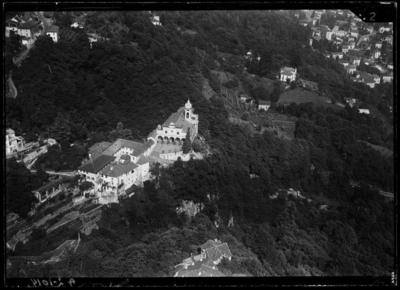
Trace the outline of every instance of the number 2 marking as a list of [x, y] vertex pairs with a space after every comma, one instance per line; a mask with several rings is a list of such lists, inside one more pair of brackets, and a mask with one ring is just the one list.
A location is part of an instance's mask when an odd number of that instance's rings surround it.
[[371, 21], [375, 21], [375, 19], [376, 13], [374, 12], [370, 12], [370, 15], [369, 20]]

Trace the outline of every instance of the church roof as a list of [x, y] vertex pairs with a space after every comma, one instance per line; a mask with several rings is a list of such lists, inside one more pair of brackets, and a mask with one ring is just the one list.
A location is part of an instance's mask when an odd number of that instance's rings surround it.
[[168, 127], [172, 122], [176, 128], [180, 128], [185, 132], [188, 130], [186, 129], [193, 127], [193, 124], [186, 120], [184, 114], [185, 109], [186, 108], [182, 107], [175, 112], [171, 114], [168, 118], [163, 124], [164, 127]]
[[95, 173], [97, 173], [102, 169], [108, 164], [114, 160], [115, 158], [114, 156], [106, 155], [103, 154], [85, 164], [80, 167], [79, 166], [79, 170], [86, 172]]

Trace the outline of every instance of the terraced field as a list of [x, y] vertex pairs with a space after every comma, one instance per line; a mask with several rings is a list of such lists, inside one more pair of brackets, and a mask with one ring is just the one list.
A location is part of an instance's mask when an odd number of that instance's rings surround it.
[[294, 89], [285, 91], [281, 94], [277, 103], [283, 105], [293, 103], [299, 104], [304, 103], [312, 103], [318, 106], [322, 106], [329, 107], [335, 109], [343, 109], [339, 105], [332, 104], [330, 99], [324, 96], [318, 95], [317, 93], [313, 92], [300, 88], [296, 88]]

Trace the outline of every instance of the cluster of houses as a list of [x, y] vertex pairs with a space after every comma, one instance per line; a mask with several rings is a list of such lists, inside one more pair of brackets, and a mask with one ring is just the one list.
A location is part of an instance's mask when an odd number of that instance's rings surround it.
[[[337, 60], [345, 69], [352, 81], [364, 83], [373, 89], [378, 84], [393, 81], [393, 63], [386, 63], [381, 51], [383, 44], [393, 46], [393, 23], [389, 23], [381, 26], [377, 30], [373, 25], [362, 22], [360, 18], [349, 12], [341, 10], [335, 12], [342, 19], [344, 15], [345, 20], [336, 20], [335, 25], [331, 28], [326, 25], [321, 25], [321, 15], [328, 12], [324, 10], [320, 11], [314, 11], [313, 15], [307, 19], [303, 19], [298, 22], [302, 25], [310, 27], [311, 31], [311, 37], [309, 43], [311, 47], [314, 41], [327, 40], [336, 47], [336, 51], [329, 51], [325, 53], [326, 57]], [[380, 75], [374, 74], [359, 70], [361, 62], [368, 66], [375, 67], [380, 71]], [[330, 10], [329, 13], [334, 13]]]
[[18, 35], [22, 38], [22, 44], [28, 48], [32, 46], [38, 36], [43, 35], [49, 35], [54, 42], [58, 42], [59, 38], [59, 27], [55, 25], [45, 25], [46, 17], [45, 13], [41, 13], [41, 18], [38, 14], [26, 12], [22, 15], [17, 15], [10, 19], [6, 23], [5, 32], [5, 36], [9, 37], [12, 32]]
[[46, 139], [41, 142], [25, 142], [25, 139], [21, 136], [16, 136], [15, 131], [10, 128], [6, 129], [6, 141], [5, 139], [6, 147], [6, 159], [13, 158], [17, 158], [17, 162], [23, 162], [29, 170], [31, 167], [39, 157], [47, 152], [49, 147], [57, 144], [56, 140], [51, 138]]
[[[144, 181], [150, 179], [150, 164], [158, 162], [164, 165], [168, 165], [180, 158], [184, 161], [188, 161], [193, 156], [191, 152], [183, 154], [182, 147], [188, 135], [191, 142], [197, 137], [199, 120], [198, 116], [195, 112], [189, 100], [166, 120], [163, 125], [159, 125], [150, 133], [145, 141], [137, 141], [118, 139], [113, 142], [99, 142], [89, 148], [88, 157], [75, 173], [80, 177], [81, 182], [88, 182], [93, 185], [85, 192], [94, 202], [102, 204], [118, 203], [120, 197], [126, 195], [126, 190], [134, 185], [142, 186]], [[6, 158], [18, 157], [28, 166], [42, 154], [46, 153], [48, 147], [58, 143], [53, 139], [46, 139], [43, 146], [39, 147], [39, 142], [25, 143], [24, 138], [16, 135], [12, 129], [6, 129]], [[60, 179], [51, 182], [32, 192], [40, 203], [45, 202], [66, 189], [64, 185], [65, 179]], [[170, 147], [177, 148], [174, 152], [167, 151]]]
[[364, 114], [368, 115], [370, 114], [370, 110], [366, 108], [361, 108], [361, 102], [355, 98], [348, 98], [348, 97], [344, 99], [347, 104], [350, 108], [357, 108], [357, 109], [360, 114]]

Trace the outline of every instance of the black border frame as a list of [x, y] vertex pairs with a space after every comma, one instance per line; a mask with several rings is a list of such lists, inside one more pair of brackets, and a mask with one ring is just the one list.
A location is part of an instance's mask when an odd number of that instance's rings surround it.
[[[394, 22], [394, 36], [393, 51], [397, 62], [397, 7], [395, 1], [382, 2], [370, 1], [349, 1], [345, 2], [329, 1], [298, 1], [294, 2], [284, 1], [267, 2], [263, 1], [231, 1], [227, 2], [217, 1], [188, 2], [184, 1], [162, 2], [156, 2], [148, 0], [138, 2], [124, 1], [66, 1], [58, 2], [52, 1], [30, 2], [2, 1], [2, 15], [7, 11], [63, 11], [86, 10], [207, 10], [267, 10], [334, 9], [343, 9], [350, 10], [366, 22]], [[361, 286], [393, 287], [397, 286], [398, 262], [395, 258], [395, 266], [396, 272], [390, 277], [350, 276], [332, 277], [328, 276], [316, 277], [226, 277], [204, 278], [99, 278], [6, 278], [6, 262], [3, 258], [4, 271], [3, 286], [8, 287], [104, 287], [115, 287], [126, 286], [130, 287], [157, 286], [174, 286], [178, 287], [187, 286], [233, 286], [240, 287], [257, 286], [261, 287], [292, 286], [344, 286], [348, 287]], [[397, 67], [394, 67], [394, 145], [397, 146], [397, 81], [396, 77]], [[5, 195], [3, 195], [3, 244], [2, 259], [5, 254]], [[398, 207], [396, 195], [395, 196], [395, 243], [397, 240], [397, 211]], [[397, 153], [395, 150], [394, 155], [395, 172], [397, 168]], [[397, 242], [395, 244], [395, 257], [398, 258]], [[3, 150], [3, 168], [5, 168], [5, 154]], [[395, 192], [397, 192], [397, 178], [395, 174]], [[5, 121], [3, 117], [3, 135], [5, 131]], [[3, 97], [3, 109], [5, 101]]]

